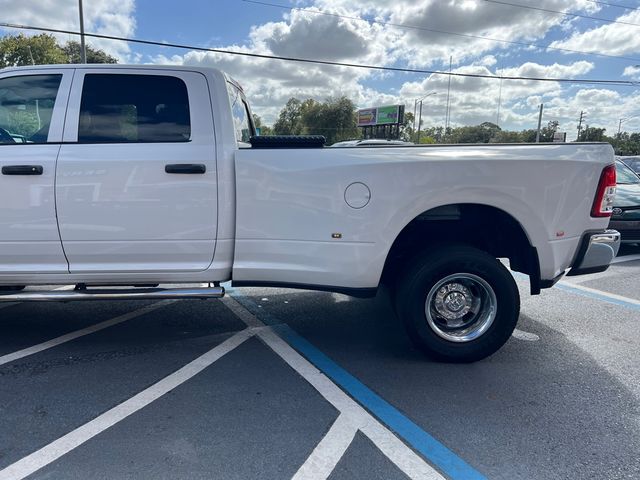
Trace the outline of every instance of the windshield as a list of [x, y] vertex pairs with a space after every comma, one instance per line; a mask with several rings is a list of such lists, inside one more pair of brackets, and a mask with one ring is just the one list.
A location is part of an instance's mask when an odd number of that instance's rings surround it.
[[640, 183], [640, 178], [628, 167], [624, 163], [620, 162], [616, 162], [616, 166], [617, 184], [636, 184]]

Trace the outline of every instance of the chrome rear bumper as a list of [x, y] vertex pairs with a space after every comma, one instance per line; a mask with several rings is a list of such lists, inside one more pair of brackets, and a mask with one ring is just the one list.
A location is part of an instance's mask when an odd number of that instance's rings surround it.
[[607, 230], [598, 232], [588, 232], [584, 236], [579, 250], [570, 270], [566, 275], [571, 276], [601, 272], [606, 270], [617, 254], [621, 243], [621, 236], [619, 232], [615, 230]]

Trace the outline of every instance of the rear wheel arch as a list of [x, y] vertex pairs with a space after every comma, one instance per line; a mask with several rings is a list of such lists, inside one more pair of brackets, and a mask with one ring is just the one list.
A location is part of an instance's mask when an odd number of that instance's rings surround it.
[[388, 251], [382, 273], [381, 282], [392, 288], [395, 280], [409, 261], [422, 252], [453, 244], [464, 244], [479, 249], [497, 258], [509, 258], [511, 269], [530, 276], [531, 294], [538, 294], [541, 288], [540, 265], [537, 249], [533, 247], [525, 228], [512, 215], [501, 209], [490, 205], [470, 203], [444, 205], [422, 212], [410, 221], [399, 233]]

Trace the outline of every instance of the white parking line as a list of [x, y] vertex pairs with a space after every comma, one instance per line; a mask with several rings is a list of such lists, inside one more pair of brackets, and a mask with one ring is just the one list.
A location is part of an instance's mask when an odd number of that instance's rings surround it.
[[627, 262], [640, 260], [640, 254], [636, 254], [632, 255], [626, 255], [617, 257], [613, 259], [610, 263], [613, 264], [623, 263]]
[[340, 414], [329, 430], [304, 463], [292, 478], [292, 480], [322, 480], [329, 477], [344, 454], [352, 442], [360, 426], [354, 424], [347, 415]]
[[573, 289], [582, 292], [586, 295], [599, 299], [606, 299], [614, 303], [627, 304], [625, 305], [633, 307], [637, 310], [640, 306], [640, 300], [635, 299], [596, 289], [587, 287], [586, 286], [562, 280], [558, 284], [558, 286], [568, 290]]
[[512, 336], [517, 339], [525, 341], [534, 342], [539, 340], [540, 338], [539, 336], [533, 333], [528, 332], [517, 329], [514, 329]]
[[240, 345], [254, 334], [255, 330], [248, 329], [237, 333], [228, 339], [173, 373], [138, 394], [69, 433], [31, 454], [12, 464], [0, 471], [0, 480], [21, 480], [56, 460], [151, 403], [182, 384]]
[[136, 310], [82, 329], [71, 332], [53, 339], [6, 355], [0, 356], [0, 366], [8, 363], [43, 351], [89, 334], [93, 333], [124, 322], [140, 316], [177, 301], [178, 300], [163, 300]]
[[[350, 397], [339, 387], [269, 328], [257, 329], [257, 336], [308, 382], [331, 404], [354, 425], [358, 426], [361, 431], [401, 470], [412, 479], [437, 480], [445, 479], [439, 473], [377, 420], [359, 404]], [[224, 297], [222, 301], [232, 312], [244, 310], [241, 320], [247, 319], [251, 324], [265, 326], [262, 322], [231, 297]], [[328, 452], [332, 458], [314, 460], [321, 464], [333, 462], [334, 448], [329, 445], [324, 445], [321, 452]], [[326, 442], [336, 442], [336, 436], [332, 435]], [[341, 438], [340, 445], [344, 444], [345, 440]]]

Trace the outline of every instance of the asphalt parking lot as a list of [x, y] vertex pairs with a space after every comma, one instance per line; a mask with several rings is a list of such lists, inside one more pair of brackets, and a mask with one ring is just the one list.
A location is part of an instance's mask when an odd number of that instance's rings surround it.
[[359, 300], [332, 293], [251, 288], [234, 290], [222, 301], [107, 302], [0, 305], [0, 479], [135, 479], [158, 478], [256, 479], [317, 478], [346, 479], [446, 478], [459, 479], [640, 479], [640, 248], [627, 248], [607, 272], [566, 280], [537, 298], [528, 296], [526, 280], [516, 276], [522, 293], [522, 311], [517, 331], [503, 349], [489, 359], [470, 365], [437, 364], [425, 360], [410, 344], [383, 291], [374, 300]]

